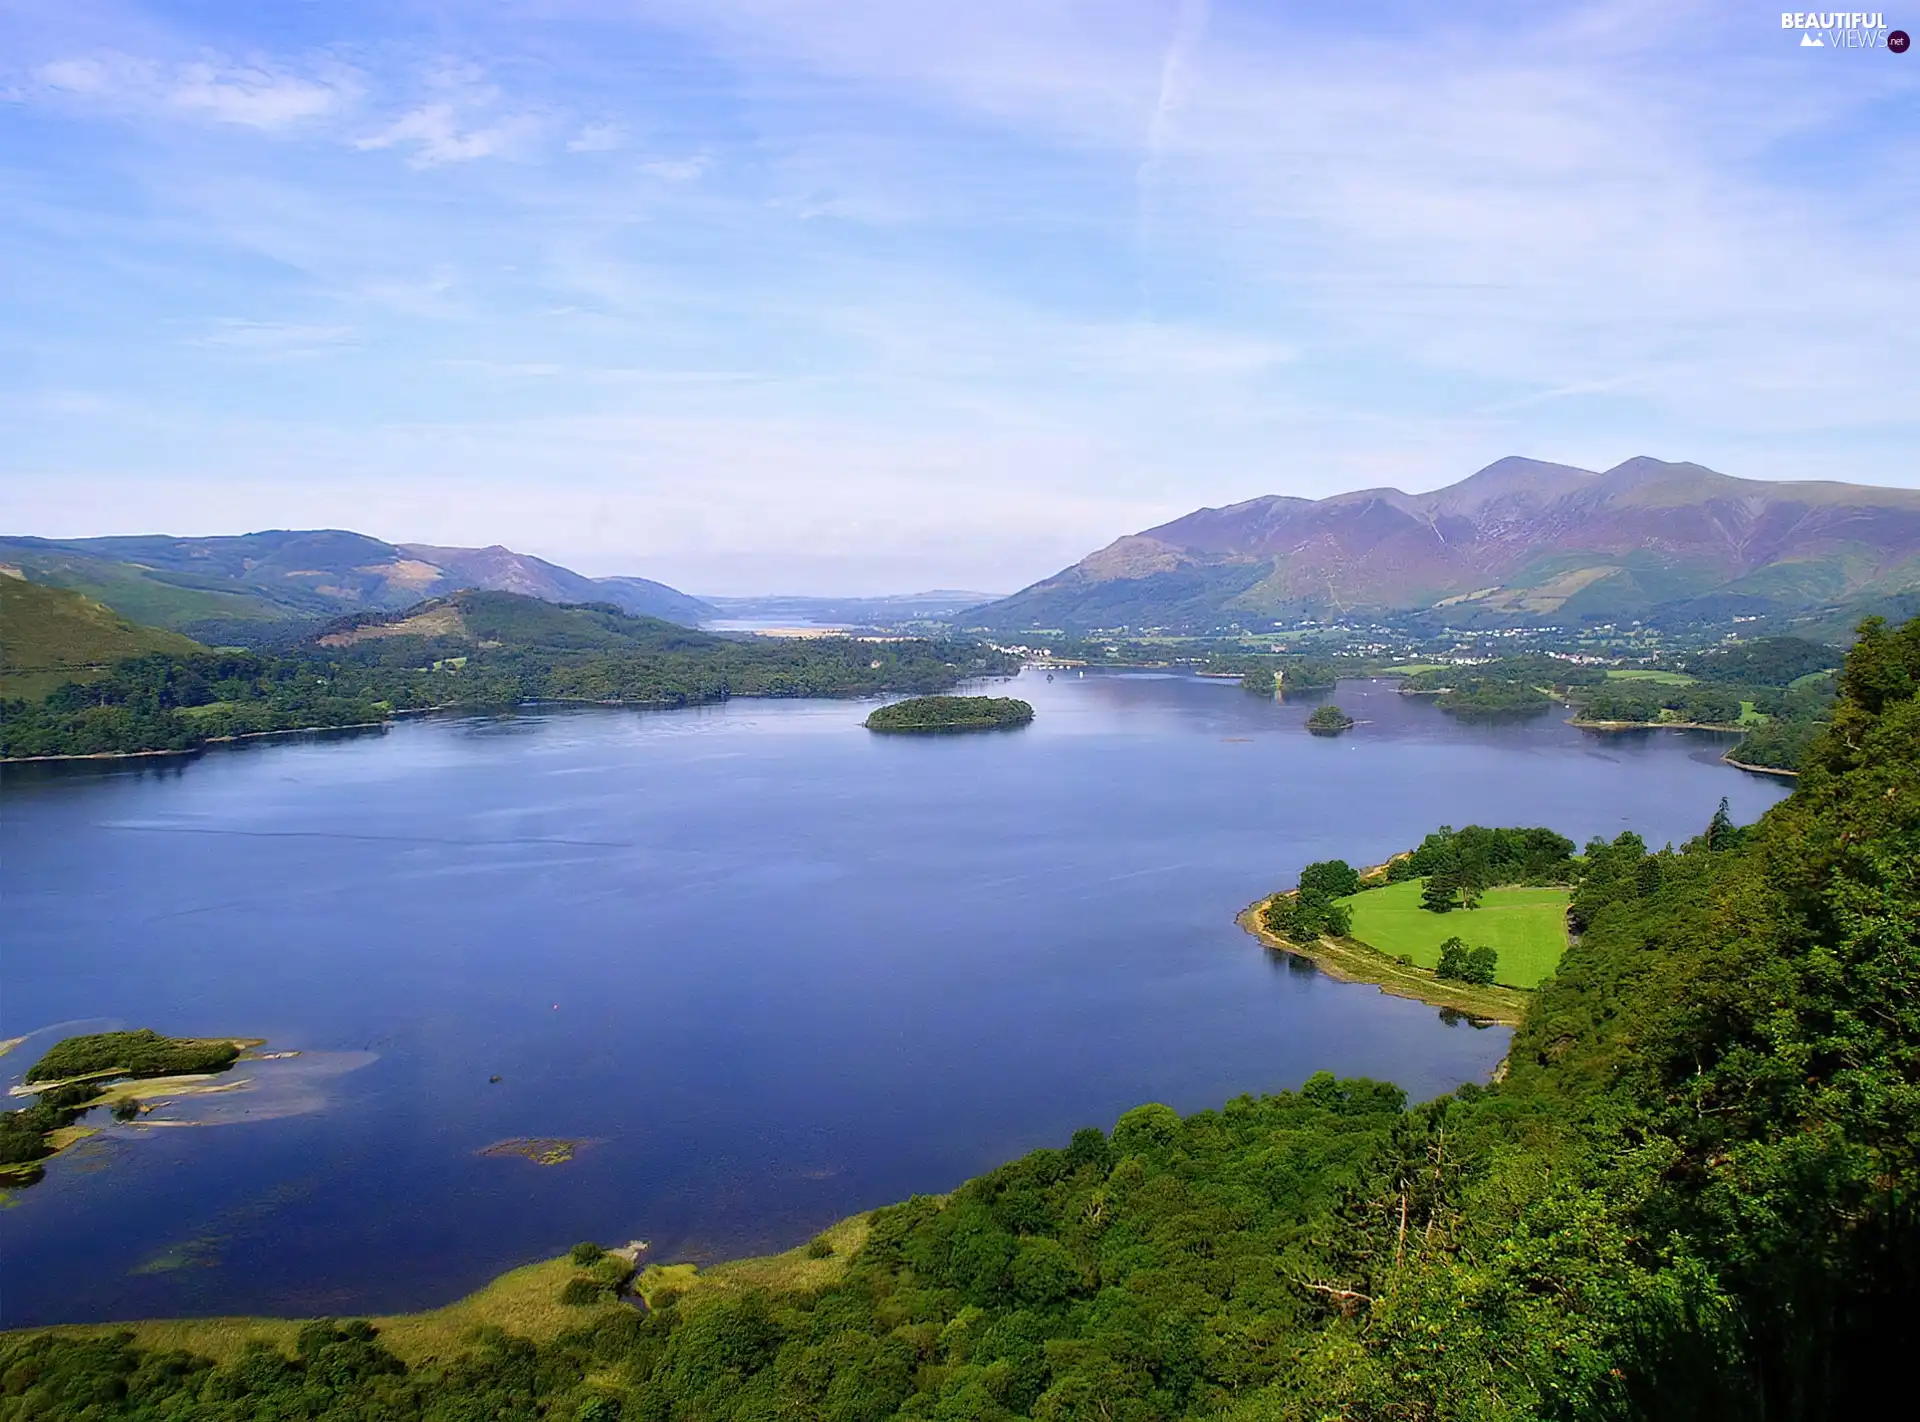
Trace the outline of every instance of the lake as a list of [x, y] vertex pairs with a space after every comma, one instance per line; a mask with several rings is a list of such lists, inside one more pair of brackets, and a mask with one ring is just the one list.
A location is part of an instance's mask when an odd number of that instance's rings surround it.
[[[302, 1057], [240, 1068], [259, 1088], [162, 1112], [209, 1123], [175, 1130], [109, 1126], [0, 1208], [5, 1326], [187, 1313], [347, 1314], [433, 1306], [582, 1239], [652, 1241], [654, 1259], [709, 1259], [790, 1247], [840, 1216], [966, 1177], [1152, 1099], [1188, 1111], [1298, 1084], [1317, 1069], [1393, 1079], [1421, 1098], [1490, 1073], [1508, 1038], [1264, 951], [1233, 924], [1237, 911], [1320, 857], [1375, 863], [1440, 823], [1547, 824], [1580, 841], [1634, 827], [1654, 843], [1696, 834], [1724, 795], [1744, 822], [1782, 796], [1784, 784], [1719, 765], [1723, 738], [1676, 732], [1597, 737], [1547, 716], [1519, 725], [1463, 725], [1385, 682], [1343, 683], [1336, 696], [1360, 724], [1338, 740], [1304, 733], [1309, 701], [1273, 702], [1194, 676], [1026, 671], [1007, 689], [1035, 703], [1036, 722], [1014, 732], [943, 738], [871, 736], [858, 725], [873, 703], [753, 700], [674, 712], [563, 708], [514, 718], [413, 720], [383, 733], [254, 742], [188, 759], [9, 769], [0, 792], [0, 878], [6, 929], [0, 1036], [39, 1034], [1, 1062], [11, 1083], [59, 1035], [125, 1025], [177, 1034], [259, 1036]], [[585, 1141], [558, 1167], [477, 1152], [515, 1136]]]

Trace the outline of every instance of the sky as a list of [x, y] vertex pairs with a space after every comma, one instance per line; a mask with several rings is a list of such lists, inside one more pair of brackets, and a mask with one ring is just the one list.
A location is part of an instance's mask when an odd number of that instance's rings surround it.
[[1426, 491], [1512, 453], [1599, 469], [1644, 453], [1753, 477], [1920, 484], [1920, 54], [1802, 44], [1777, 11], [1739, 3], [1209, 3], [1205, 0], [519, 0], [293, 0], [151, 4], [0, 1], [0, 533], [52, 536], [342, 526], [394, 541], [513, 546], [595, 575], [638, 574], [708, 594], [1012, 591], [1125, 534], [1205, 505], [1387, 485]]

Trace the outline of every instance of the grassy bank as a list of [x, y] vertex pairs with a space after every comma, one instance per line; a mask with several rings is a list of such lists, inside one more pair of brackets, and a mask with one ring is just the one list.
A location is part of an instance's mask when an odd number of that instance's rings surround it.
[[1563, 887], [1502, 887], [1485, 890], [1476, 909], [1437, 914], [1419, 907], [1423, 880], [1412, 879], [1365, 891], [1340, 900], [1352, 913], [1351, 937], [1392, 959], [1407, 954], [1419, 968], [1430, 970], [1438, 965], [1441, 943], [1457, 935], [1470, 946], [1488, 946], [1498, 952], [1497, 982], [1504, 987], [1531, 989], [1554, 970], [1567, 945], [1566, 915], [1571, 892]]
[[1392, 995], [1412, 999], [1505, 1025], [1518, 1025], [1529, 994], [1517, 989], [1440, 980], [1429, 969], [1403, 963], [1353, 939], [1321, 938], [1311, 944], [1298, 944], [1274, 935], [1263, 926], [1263, 914], [1271, 898], [1263, 898], [1244, 910], [1237, 920], [1242, 928], [1269, 947], [1309, 959], [1330, 976], [1341, 981], [1371, 984]]
[[[410, 1365], [457, 1356], [469, 1347], [476, 1329], [492, 1326], [541, 1343], [631, 1305], [608, 1299], [583, 1306], [560, 1303], [561, 1289], [581, 1270], [565, 1256], [513, 1269], [474, 1293], [438, 1309], [370, 1318], [385, 1346]], [[659, 1301], [670, 1288], [684, 1307], [757, 1289], [783, 1291], [820, 1288], [837, 1280], [867, 1237], [869, 1216], [862, 1214], [837, 1223], [819, 1237], [831, 1252], [822, 1253], [811, 1243], [780, 1254], [727, 1262], [704, 1271], [691, 1264], [649, 1264], [635, 1280], [635, 1291], [648, 1301]], [[183, 1349], [224, 1363], [238, 1357], [250, 1340], [262, 1340], [290, 1353], [304, 1319], [236, 1316], [157, 1320], [25, 1330], [81, 1337], [131, 1332], [139, 1346], [151, 1349]]]

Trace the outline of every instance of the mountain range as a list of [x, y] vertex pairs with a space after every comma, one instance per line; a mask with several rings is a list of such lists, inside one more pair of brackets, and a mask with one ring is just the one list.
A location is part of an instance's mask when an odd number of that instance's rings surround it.
[[312, 530], [195, 538], [152, 535], [54, 540], [23, 537], [0, 539], [0, 571], [85, 594], [138, 623], [179, 631], [208, 642], [257, 641], [279, 624], [299, 624], [349, 613], [400, 609], [461, 589], [509, 591], [557, 603], [609, 602], [626, 612], [692, 625], [715, 614], [710, 605], [665, 585], [638, 577], [589, 578], [556, 564], [498, 546], [476, 549], [389, 543], [351, 531]]
[[1638, 457], [1602, 472], [1509, 456], [1444, 489], [1417, 495], [1380, 487], [1318, 500], [1273, 495], [1197, 512], [1113, 542], [1068, 569], [962, 618], [967, 625], [989, 631], [1118, 629], [1186, 631], [1267, 626], [1282, 619], [1417, 614], [1455, 626], [1559, 625], [1635, 619], [1769, 617], [1858, 605], [1920, 589], [1920, 491], [1829, 482], [1767, 482], [1730, 477], [1699, 465]]

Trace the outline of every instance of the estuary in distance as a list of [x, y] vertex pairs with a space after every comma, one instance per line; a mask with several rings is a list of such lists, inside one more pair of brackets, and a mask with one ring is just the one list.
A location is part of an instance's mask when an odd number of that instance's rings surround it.
[[[1374, 863], [1440, 824], [1546, 824], [1579, 841], [1632, 828], [1654, 844], [1699, 832], [1724, 794], [1748, 822], [1787, 787], [1716, 763], [1726, 739], [1684, 732], [1595, 737], [1549, 717], [1501, 726], [1458, 722], [1385, 682], [1343, 683], [1336, 698], [1361, 724], [1335, 741], [1304, 733], [1310, 701], [1270, 702], [1191, 675], [1028, 673], [980, 690], [1032, 701], [1037, 719], [1017, 733], [961, 737], [879, 737], [859, 728], [873, 703], [753, 700], [681, 711], [558, 710], [504, 720], [424, 719], [375, 735], [249, 745], [189, 760], [9, 769], [0, 806], [0, 878], [9, 926], [0, 1036], [37, 1035], [1, 1063], [10, 1082], [57, 1036], [126, 1024], [186, 1035], [260, 1036], [303, 1057], [259, 1068], [260, 1090], [199, 1108], [239, 1124], [172, 1131], [115, 1126], [61, 1156], [0, 1215], [4, 1326], [196, 1313], [357, 1314], [433, 1306], [580, 1239], [650, 1239], [654, 1258], [717, 1258], [789, 1247], [838, 1217], [964, 1178], [1152, 1099], [1188, 1111], [1298, 1084], [1315, 1070], [1390, 1079], [1423, 1097], [1487, 1075], [1506, 1050], [1506, 1029], [1480, 1029], [1263, 951], [1233, 923], [1236, 911], [1322, 857]], [[514, 1136], [581, 1141], [562, 1166], [476, 1152]]]

